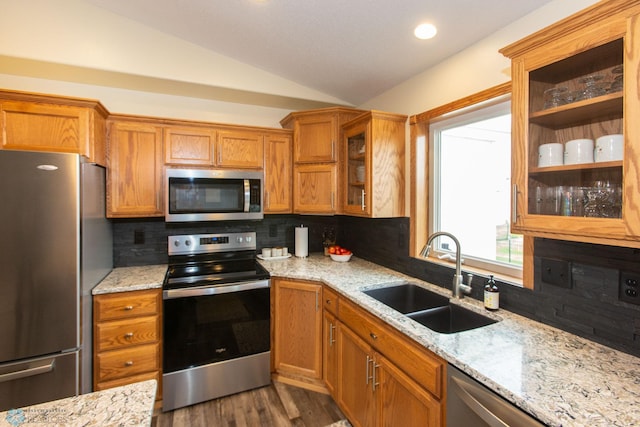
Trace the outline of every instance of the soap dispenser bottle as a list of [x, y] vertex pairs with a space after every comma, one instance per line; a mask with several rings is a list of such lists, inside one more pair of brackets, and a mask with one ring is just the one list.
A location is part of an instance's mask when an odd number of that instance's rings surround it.
[[493, 311], [498, 310], [499, 306], [499, 291], [494, 279], [494, 275], [490, 275], [485, 285], [484, 290], [484, 307], [488, 310]]

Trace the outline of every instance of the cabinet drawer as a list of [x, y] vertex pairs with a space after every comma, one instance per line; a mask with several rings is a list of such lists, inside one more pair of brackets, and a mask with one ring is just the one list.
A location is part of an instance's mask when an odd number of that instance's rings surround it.
[[336, 316], [338, 314], [339, 300], [338, 294], [330, 288], [328, 286], [324, 286], [323, 291], [323, 308]]
[[150, 290], [123, 292], [111, 294], [100, 295], [94, 296], [94, 321], [98, 322], [106, 320], [118, 319], [157, 314], [160, 308], [160, 290]]
[[152, 371], [157, 371], [160, 369], [159, 356], [159, 344], [155, 343], [124, 349], [104, 352], [96, 354], [96, 382], [102, 382], [131, 376]]
[[103, 322], [96, 324], [94, 340], [95, 340], [97, 351], [102, 351], [116, 349], [134, 345], [156, 342], [159, 338], [159, 324], [157, 316], [148, 316], [132, 319], [124, 319], [113, 321]]
[[381, 320], [377, 319], [363, 310], [343, 300], [340, 304], [339, 311], [339, 319], [368, 343], [423, 387], [439, 399], [443, 394], [443, 388], [445, 361], [392, 328], [383, 324]]

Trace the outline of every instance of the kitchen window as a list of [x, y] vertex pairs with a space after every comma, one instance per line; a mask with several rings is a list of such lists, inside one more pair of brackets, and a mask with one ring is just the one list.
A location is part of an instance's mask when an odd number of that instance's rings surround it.
[[[511, 209], [511, 138], [510, 85], [502, 85], [485, 92], [416, 116], [413, 125], [415, 164], [412, 185], [416, 196], [412, 203], [412, 215], [416, 214], [417, 220], [412, 223], [415, 242], [413, 249], [424, 244], [428, 235], [437, 231], [446, 231], [456, 236], [460, 242], [464, 264], [469, 269], [476, 268], [502, 276], [521, 278], [523, 259], [523, 236], [510, 233]], [[445, 236], [435, 240], [431, 247], [433, 256], [445, 262], [454, 258], [456, 248], [454, 243]]]

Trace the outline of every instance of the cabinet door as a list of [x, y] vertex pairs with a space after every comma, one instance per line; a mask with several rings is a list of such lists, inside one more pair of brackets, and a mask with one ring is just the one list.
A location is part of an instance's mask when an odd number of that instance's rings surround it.
[[337, 178], [336, 177], [336, 164], [316, 164], [314, 165], [294, 165], [294, 212], [299, 213], [324, 214], [331, 214], [335, 213], [336, 193]]
[[375, 390], [379, 394], [378, 398], [381, 403], [379, 414], [379, 425], [386, 427], [402, 426], [407, 427], [441, 427], [443, 423], [443, 405], [395, 366], [380, 355], [376, 355], [376, 362], [377, 366], [374, 377], [378, 383]]
[[325, 310], [323, 314], [323, 375], [326, 387], [329, 390], [330, 394], [335, 396], [338, 378], [337, 344], [337, 320], [335, 316]]
[[258, 169], [263, 169], [264, 159], [264, 138], [262, 134], [257, 133], [234, 131], [220, 131], [218, 142], [216, 149], [216, 165], [220, 167], [228, 167]]
[[0, 102], [2, 117], [2, 149], [27, 150], [78, 153], [89, 156], [88, 150], [90, 134], [89, 130], [90, 116], [90, 110], [85, 108], [61, 105], [15, 101], [4, 101]]
[[337, 402], [351, 423], [355, 426], [367, 427], [376, 425], [376, 415], [377, 409], [372, 382], [375, 363], [372, 350], [368, 344], [361, 339], [341, 322], [338, 326], [338, 385]]
[[265, 140], [265, 168], [264, 213], [292, 213], [292, 156], [291, 152], [292, 146], [292, 138], [288, 135], [268, 135]]
[[322, 285], [317, 283], [276, 279], [274, 283], [275, 290], [274, 316], [274, 361], [276, 372], [283, 374], [292, 374], [314, 379], [322, 379], [322, 311], [320, 306]]
[[163, 216], [163, 188], [162, 184], [163, 170], [162, 131], [160, 127], [138, 123], [113, 122], [110, 130], [107, 187], [107, 217], [140, 217]]
[[294, 162], [299, 163], [335, 162], [337, 158], [336, 153], [338, 137], [338, 115], [325, 113], [298, 118], [295, 124], [294, 155]]
[[165, 164], [183, 165], [210, 166], [214, 165], [214, 150], [216, 138], [216, 134], [215, 130], [204, 128], [181, 128], [172, 127], [164, 129], [165, 155]]
[[[512, 158], [513, 201], [512, 212], [512, 230], [530, 235], [594, 243], [639, 246], [640, 228], [638, 154], [635, 142], [640, 135], [640, 125], [634, 119], [640, 110], [640, 98], [637, 91], [640, 60], [635, 44], [640, 33], [640, 23], [637, 17], [628, 18], [632, 11], [608, 10], [603, 5], [602, 10], [593, 10], [588, 23], [581, 25], [563, 21], [563, 26], [554, 26], [522, 42], [528, 48], [522, 51], [518, 43], [503, 49], [504, 54], [512, 57], [513, 96], [512, 101]], [[598, 157], [597, 138], [612, 134], [624, 134], [623, 158], [605, 159]], [[596, 143], [596, 155], [592, 159], [593, 147], [586, 149], [587, 157], [574, 157], [571, 148], [578, 140], [589, 140]], [[558, 159], [542, 157], [549, 143], [561, 144], [565, 155]], [[573, 32], [562, 32], [566, 26], [579, 29]]]
[[365, 123], [360, 124], [344, 131], [344, 148], [346, 153], [343, 164], [344, 177], [343, 188], [344, 193], [343, 200], [343, 212], [347, 214], [363, 216], [370, 216], [371, 212], [371, 164], [370, 160], [371, 154], [371, 138], [370, 127]]

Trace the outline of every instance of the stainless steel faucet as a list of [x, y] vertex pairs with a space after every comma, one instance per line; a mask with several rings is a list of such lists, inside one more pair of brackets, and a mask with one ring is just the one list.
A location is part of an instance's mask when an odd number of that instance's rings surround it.
[[431, 242], [436, 238], [440, 236], [446, 236], [452, 239], [456, 246], [456, 269], [452, 284], [452, 291], [453, 297], [459, 299], [463, 298], [463, 293], [469, 294], [471, 291], [470, 280], [468, 285], [463, 284], [463, 278], [461, 270], [461, 247], [457, 238], [450, 233], [441, 231], [433, 233], [429, 236], [425, 245], [419, 255], [424, 258], [428, 257], [431, 247]]

